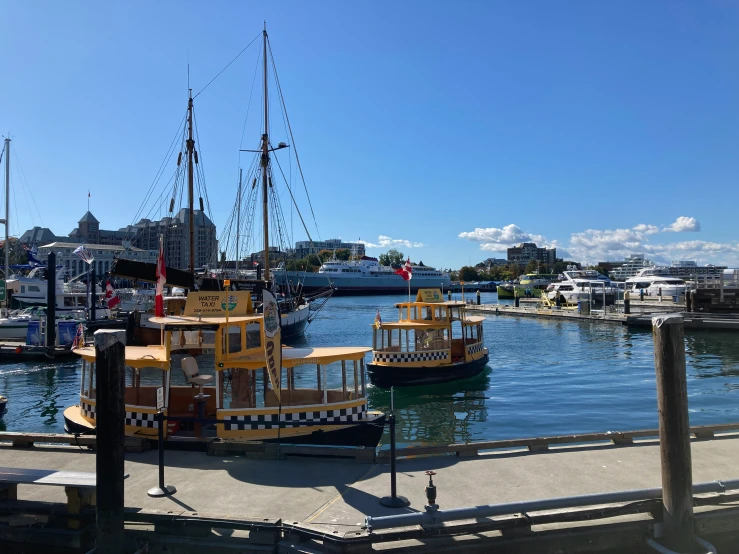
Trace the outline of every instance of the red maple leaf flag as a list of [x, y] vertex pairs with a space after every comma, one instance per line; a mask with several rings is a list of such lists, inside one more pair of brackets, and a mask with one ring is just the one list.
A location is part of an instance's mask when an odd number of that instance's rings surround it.
[[163, 241], [161, 239], [158, 258], [157, 262], [156, 273], [157, 282], [156, 283], [155, 308], [155, 317], [164, 317], [163, 293], [166, 280], [166, 269], [164, 255]]
[[109, 309], [111, 309], [117, 305], [121, 302], [120, 298], [117, 295], [109, 279], [106, 283], [106, 288], [105, 297]]
[[412, 268], [410, 260], [409, 261], [409, 257], [406, 262], [402, 267], [395, 271], [395, 274], [401, 275], [401, 276], [405, 281], [409, 281], [412, 277]]

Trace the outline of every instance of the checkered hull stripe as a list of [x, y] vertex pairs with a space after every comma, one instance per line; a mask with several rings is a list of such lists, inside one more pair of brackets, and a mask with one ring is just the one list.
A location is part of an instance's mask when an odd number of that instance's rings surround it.
[[251, 416], [247, 415], [227, 416], [222, 419], [232, 423], [224, 423], [225, 431], [246, 430], [261, 430], [278, 428], [280, 423], [284, 424], [284, 428], [299, 427], [301, 423], [312, 423], [324, 425], [339, 424], [358, 422], [366, 418], [366, 404], [354, 407], [342, 409], [289, 413], [257, 415]]
[[483, 343], [478, 343], [467, 347], [467, 351], [468, 355], [472, 355], [483, 351], [484, 347]]
[[415, 362], [438, 361], [448, 360], [448, 353], [445, 351], [432, 351], [428, 352], [394, 353], [377, 352], [373, 353], [373, 362], [386, 363], [404, 363]]
[[94, 405], [81, 402], [80, 406], [81, 406], [82, 414], [84, 417], [95, 420], [96, 416], [96, 406]]
[[156, 414], [152, 413], [143, 413], [126, 411], [125, 416], [125, 425], [128, 426], [157, 429], [158, 428], [158, 424], [156, 420]]

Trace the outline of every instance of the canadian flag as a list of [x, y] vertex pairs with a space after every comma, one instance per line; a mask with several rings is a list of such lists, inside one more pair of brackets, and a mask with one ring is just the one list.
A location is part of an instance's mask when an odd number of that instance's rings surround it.
[[156, 283], [155, 308], [155, 317], [164, 317], [164, 310], [163, 297], [164, 287], [166, 283], [166, 269], [164, 255], [163, 241], [160, 238], [160, 245], [158, 258], [157, 262], [156, 273], [157, 282]]
[[106, 289], [105, 298], [107, 302], [108, 308], [111, 309], [117, 305], [120, 304], [121, 300], [116, 294], [115, 290], [108, 279], [106, 282]]
[[395, 274], [401, 275], [402, 278], [406, 281], [411, 280], [412, 276], [412, 268], [411, 263], [409, 257], [406, 262], [402, 267], [395, 271]]

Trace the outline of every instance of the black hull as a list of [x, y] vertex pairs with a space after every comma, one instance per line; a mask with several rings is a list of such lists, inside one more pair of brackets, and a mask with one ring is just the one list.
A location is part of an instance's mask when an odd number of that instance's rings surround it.
[[281, 329], [281, 335], [282, 341], [290, 341], [288, 340], [299, 338], [303, 336], [306, 328], [307, 328], [309, 321], [308, 319], [304, 319], [293, 324], [287, 325], [283, 325]]
[[[370, 422], [353, 426], [343, 427], [336, 430], [326, 431], [318, 430], [308, 435], [263, 440], [258, 442], [328, 446], [365, 447], [374, 449], [378, 445], [384, 431], [386, 416], [383, 414]], [[165, 449], [203, 451], [207, 451], [207, 443], [198, 441], [188, 442], [165, 441]], [[80, 425], [65, 417], [65, 431], [70, 434], [81, 435], [94, 435], [97, 429]], [[156, 447], [156, 440], [150, 440], [152, 447]]]
[[270, 439], [262, 442], [293, 444], [314, 445], [325, 446], [355, 446], [359, 447], [376, 448], [383, 434], [386, 417], [387, 416], [383, 415], [376, 418], [369, 423], [346, 427], [330, 431], [323, 431], [319, 430], [307, 435], [296, 437], [287, 437], [279, 439]]
[[474, 377], [482, 372], [489, 360], [488, 354], [475, 361], [464, 363], [458, 363], [446, 366], [424, 367], [403, 367], [378, 365], [370, 363], [366, 365], [371, 383], [379, 388], [387, 388], [395, 386], [409, 386], [426, 385], [449, 382]]

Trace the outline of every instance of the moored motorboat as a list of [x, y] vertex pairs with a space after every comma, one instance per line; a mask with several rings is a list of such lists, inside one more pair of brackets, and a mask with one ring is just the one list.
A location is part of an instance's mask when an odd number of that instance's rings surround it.
[[8, 400], [7, 397], [0, 395], [0, 417], [1, 417], [6, 413]]
[[483, 316], [466, 316], [464, 303], [460, 301], [444, 301], [440, 289], [420, 289], [415, 300], [396, 304], [399, 316], [397, 322], [386, 323], [376, 320], [373, 336], [372, 361], [368, 366], [368, 373], [373, 384], [380, 387], [419, 385], [452, 381], [471, 377], [483, 371], [489, 360], [489, 354], [483, 339]]
[[[164, 387], [164, 415], [184, 418], [170, 423], [163, 431], [166, 441], [200, 443], [217, 438], [331, 445], [376, 447], [383, 432], [385, 414], [368, 410], [364, 360], [368, 347], [281, 348], [270, 333], [278, 320], [276, 303], [262, 314], [254, 313], [249, 292], [190, 292], [182, 315], [153, 318], [152, 322], [161, 326], [164, 344], [144, 347], [125, 346], [125, 362], [127, 369], [125, 394], [126, 412], [125, 435], [156, 439], [158, 431], [156, 398], [157, 388]], [[94, 433], [96, 419], [95, 348], [86, 347], [76, 351], [83, 359], [80, 404], [64, 410], [65, 426], [71, 433]], [[205, 350], [214, 354], [195, 359], [182, 352], [188, 348]], [[199, 416], [218, 421], [215, 425], [204, 425], [188, 420]], [[275, 363], [276, 371], [267, 371], [274, 350], [281, 352]], [[312, 367], [313, 371], [301, 371], [306, 364]]]

